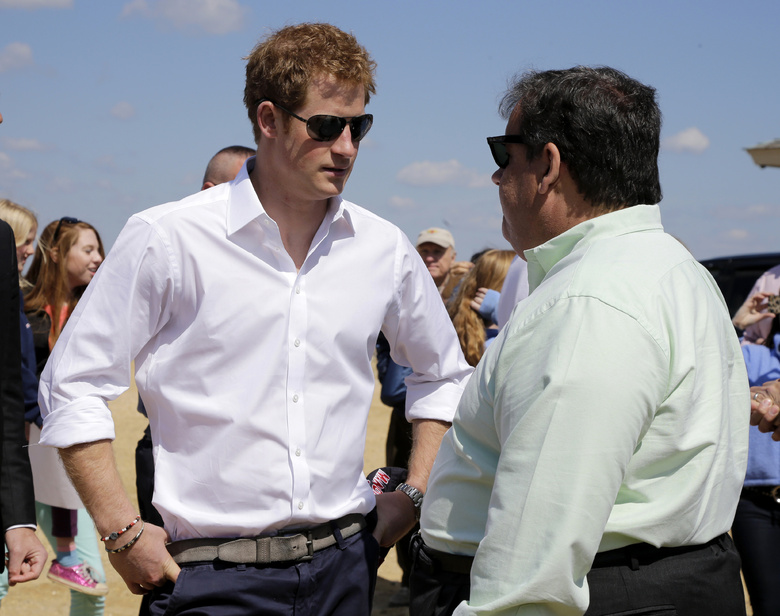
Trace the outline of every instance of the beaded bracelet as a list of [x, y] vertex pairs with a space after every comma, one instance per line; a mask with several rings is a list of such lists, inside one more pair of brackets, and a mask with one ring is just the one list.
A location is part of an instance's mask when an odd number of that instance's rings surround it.
[[123, 534], [133, 527], [141, 520], [141, 516], [139, 514], [129, 525], [117, 532], [113, 532], [106, 536], [99, 539], [104, 542], [111, 540], [112, 541], [117, 539]]
[[106, 548], [106, 553], [113, 554], [121, 552], [129, 548], [136, 543], [142, 534], [145, 528], [145, 524], [142, 522], [142, 527], [136, 536], [126, 544], [116, 549], [110, 549]]

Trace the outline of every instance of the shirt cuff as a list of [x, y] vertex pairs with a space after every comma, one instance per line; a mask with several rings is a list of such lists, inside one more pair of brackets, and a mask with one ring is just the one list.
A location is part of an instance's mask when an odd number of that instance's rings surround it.
[[34, 531], [37, 530], [37, 525], [33, 524], [34, 525], [24, 524], [19, 524], [17, 525], [13, 525], [9, 527], [4, 531], [6, 532], [19, 528], [28, 528]]

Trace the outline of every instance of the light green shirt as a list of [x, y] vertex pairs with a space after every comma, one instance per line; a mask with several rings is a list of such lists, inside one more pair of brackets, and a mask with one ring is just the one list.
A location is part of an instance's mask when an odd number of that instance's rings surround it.
[[422, 513], [422, 535], [429, 547], [451, 553], [474, 555], [470, 601], [458, 607], [456, 615], [583, 614], [590, 601], [586, 577], [596, 553], [639, 542], [668, 547], [704, 543], [730, 529], [746, 467], [749, 406], [749, 388], [740, 348], [721, 295], [712, 277], [678, 241], [663, 232], [658, 207], [640, 204], [586, 221], [527, 253], [531, 295], [516, 307], [510, 320], [481, 361], [467, 387], [434, 464]]

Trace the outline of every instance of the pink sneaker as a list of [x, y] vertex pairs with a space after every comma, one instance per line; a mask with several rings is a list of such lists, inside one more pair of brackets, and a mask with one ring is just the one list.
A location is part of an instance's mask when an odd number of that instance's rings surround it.
[[109, 590], [107, 584], [98, 581], [91, 566], [84, 562], [71, 567], [64, 567], [55, 559], [52, 564], [48, 573], [47, 577], [53, 581], [61, 583], [76, 591], [95, 596], [102, 596], [107, 594]]

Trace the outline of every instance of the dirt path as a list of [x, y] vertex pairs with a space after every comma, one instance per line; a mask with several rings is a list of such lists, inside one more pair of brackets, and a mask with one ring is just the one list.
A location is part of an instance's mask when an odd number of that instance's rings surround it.
[[[69, 591], [63, 586], [45, 579], [48, 563], [41, 578], [33, 582], [16, 586], [10, 589], [8, 596], [2, 601], [1, 616], [44, 616], [65, 615], [69, 613]], [[114, 444], [118, 467], [126, 490], [135, 501], [135, 478], [134, 455], [135, 447], [145, 428], [146, 420], [136, 410], [137, 393], [134, 387], [109, 405], [113, 413], [116, 426], [117, 439]], [[370, 414], [365, 459], [366, 473], [384, 464], [385, 440], [391, 409], [381, 404], [375, 392]], [[408, 613], [405, 608], [387, 608], [387, 600], [398, 589], [401, 573], [395, 559], [395, 553], [391, 550], [387, 560], [380, 568], [373, 615], [390, 616], [401, 616]], [[103, 564], [107, 574], [110, 591], [106, 598], [105, 616], [137, 616], [140, 598], [131, 594], [123, 582], [110, 565], [104, 553]], [[47, 540], [41, 535], [42, 542], [48, 546]], [[54, 557], [50, 549], [50, 560]]]

